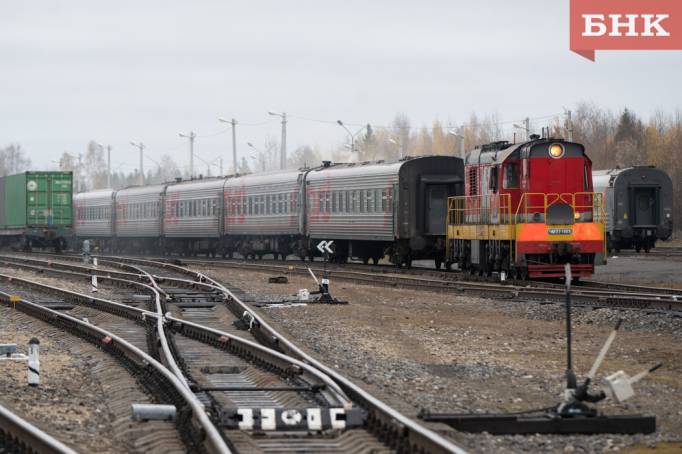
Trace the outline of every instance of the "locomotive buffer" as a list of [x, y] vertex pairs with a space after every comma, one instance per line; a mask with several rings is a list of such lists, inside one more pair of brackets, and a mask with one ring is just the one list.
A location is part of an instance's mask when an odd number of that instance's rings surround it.
[[621, 370], [605, 378], [606, 388], [595, 393], [589, 392], [589, 386], [615, 338], [622, 321], [619, 320], [603, 346], [583, 383], [579, 384], [572, 365], [571, 288], [571, 271], [570, 264], [565, 264], [566, 295], [566, 329], [567, 351], [566, 387], [562, 402], [552, 407], [518, 412], [491, 414], [435, 414], [422, 410], [419, 417], [426, 421], [446, 423], [456, 429], [467, 432], [487, 432], [493, 434], [531, 434], [538, 433], [581, 434], [613, 433], [622, 434], [651, 433], [656, 431], [656, 416], [634, 415], [605, 415], [587, 403], [594, 404], [609, 397], [620, 403], [634, 396], [632, 385], [660, 367], [661, 363], [630, 378]]

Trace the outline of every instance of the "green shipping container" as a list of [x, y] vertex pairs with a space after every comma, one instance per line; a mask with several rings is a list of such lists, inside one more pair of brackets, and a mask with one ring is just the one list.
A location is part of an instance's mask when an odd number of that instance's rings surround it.
[[73, 218], [72, 205], [72, 172], [36, 171], [30, 172], [3, 177], [0, 183], [0, 189], [2, 193], [1, 210], [4, 216], [0, 216], [0, 226], [5, 229], [55, 227], [71, 227]]

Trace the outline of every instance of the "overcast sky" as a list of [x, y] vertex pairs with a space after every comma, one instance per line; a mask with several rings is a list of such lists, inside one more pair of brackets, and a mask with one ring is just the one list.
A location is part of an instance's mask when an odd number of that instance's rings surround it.
[[262, 147], [267, 135], [279, 138], [280, 124], [267, 110], [285, 111], [290, 115], [288, 152], [305, 143], [327, 148], [344, 143], [346, 134], [338, 125], [304, 119], [387, 125], [398, 111], [406, 114], [415, 125], [429, 124], [435, 119], [456, 124], [465, 120], [473, 110], [481, 114], [497, 112], [504, 121], [551, 115], [584, 99], [617, 111], [626, 106], [647, 117], [657, 109], [679, 109], [682, 52], [598, 52], [595, 64], [568, 50], [568, 1], [465, 1], [445, 0], [299, 1], [135, 1], [1, 1], [0, 5], [0, 146], [19, 142], [29, 153], [36, 168], [47, 168], [65, 150], [83, 153], [90, 138], [114, 147], [112, 167], [127, 171], [137, 167], [135, 150], [128, 141], [144, 141], [150, 156], [158, 160], [165, 151], [173, 154], [180, 165], [187, 164], [187, 143], [177, 132], [193, 130], [197, 132], [196, 154], [209, 161], [223, 154], [229, 163], [232, 139], [217, 117], [235, 118], [242, 123], [237, 129], [239, 154], [250, 154], [246, 142]]

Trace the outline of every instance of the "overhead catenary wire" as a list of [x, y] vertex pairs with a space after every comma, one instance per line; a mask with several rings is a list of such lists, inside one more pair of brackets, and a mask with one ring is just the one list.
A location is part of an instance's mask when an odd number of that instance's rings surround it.
[[[428, 128], [420, 127], [416, 127], [412, 125], [380, 125], [369, 122], [359, 123], [361, 122], [349, 122], [344, 121], [345, 125], [360, 127], [369, 124], [376, 130], [380, 129], [389, 130], [418, 129], [428, 129], [432, 130], [437, 129], [434, 127]], [[525, 121], [525, 117], [521, 119], [494, 122], [490, 121], [482, 122], [472, 125], [463, 124], [464, 128], [473, 129], [483, 127], [509, 125]], [[287, 115], [291, 118], [306, 121], [327, 124], [337, 124], [337, 120], [316, 119], [297, 115]], [[564, 115], [564, 112], [534, 117], [529, 117], [529, 121], [537, 121], [560, 117]], [[440, 127], [447, 128], [454, 128], [458, 126], [449, 124], [449, 125]]]

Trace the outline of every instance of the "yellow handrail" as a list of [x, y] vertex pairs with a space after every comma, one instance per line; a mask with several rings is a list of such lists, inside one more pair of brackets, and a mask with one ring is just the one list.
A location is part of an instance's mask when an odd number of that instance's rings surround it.
[[576, 213], [591, 212], [593, 222], [601, 222], [605, 219], [604, 198], [603, 193], [587, 192], [579, 192], [575, 193], [523, 193], [512, 218], [511, 194], [495, 194], [471, 196], [457, 196], [448, 198], [448, 225], [477, 224], [512, 224], [514, 219], [518, 222], [528, 222], [528, 214], [543, 214], [546, 219], [547, 209], [555, 203], [564, 203], [570, 205]]
[[449, 197], [448, 202], [448, 225], [476, 224], [512, 224], [511, 207], [511, 198], [509, 194], [492, 194], [490, 195], [466, 196]]

